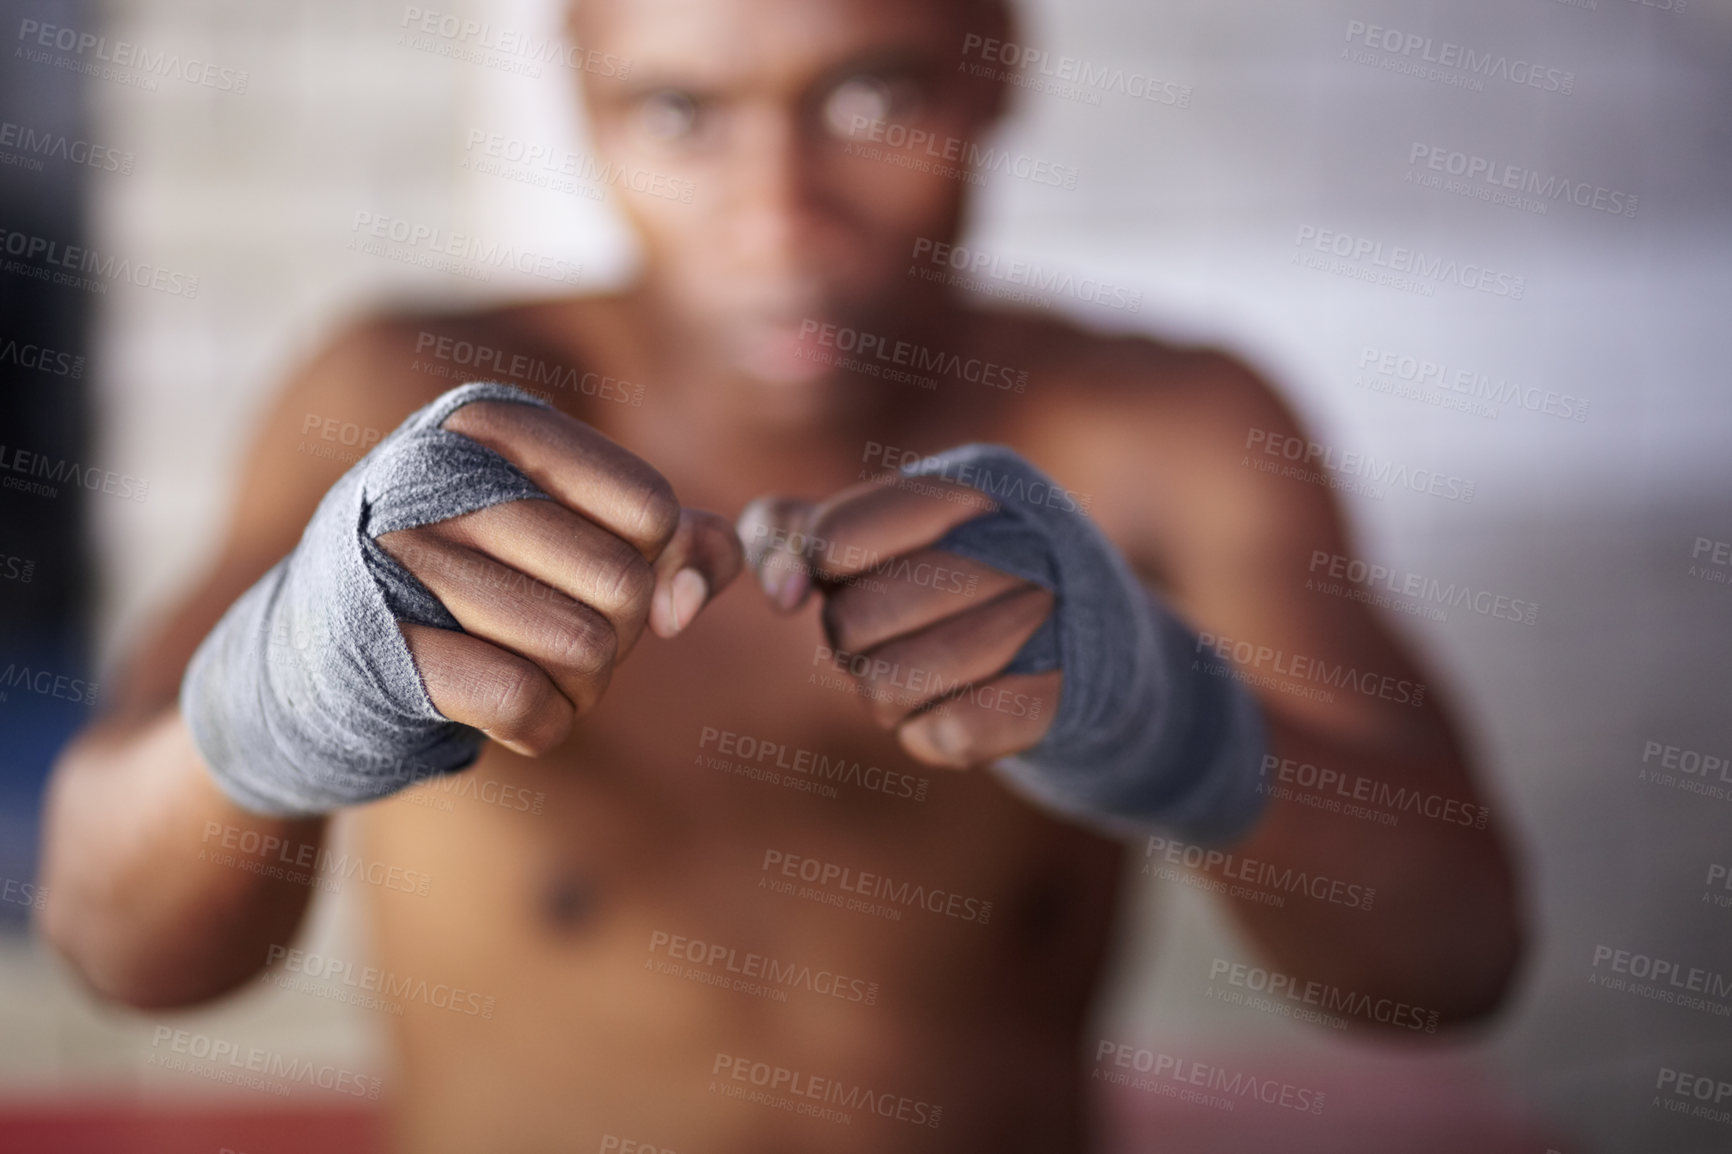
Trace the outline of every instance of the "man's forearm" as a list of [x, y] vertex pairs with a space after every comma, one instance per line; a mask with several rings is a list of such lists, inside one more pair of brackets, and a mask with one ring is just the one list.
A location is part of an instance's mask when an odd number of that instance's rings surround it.
[[[1322, 981], [1351, 994], [1396, 998], [1438, 1013], [1441, 1022], [1475, 1017], [1496, 1007], [1521, 952], [1518, 897], [1501, 824], [1474, 792], [1469, 777], [1453, 757], [1420, 740], [1385, 755], [1316, 734], [1271, 712], [1267, 716], [1270, 749], [1263, 781], [1270, 805], [1256, 829], [1230, 850], [1246, 878], [1306, 877], [1308, 889], [1280, 892], [1280, 905], [1232, 895], [1226, 899], [1275, 964], [1298, 979]], [[1271, 873], [1247, 867], [1245, 861], [1268, 865]]]
[[236, 847], [270, 844], [310, 847], [304, 856], [315, 856], [324, 832], [324, 819], [271, 819], [242, 811], [225, 797], [208, 775], [178, 713], [171, 709], [145, 721], [110, 720], [89, 730], [64, 752], [52, 776], [44, 820], [43, 881], [48, 896], [40, 916], [45, 934], [91, 986], [104, 995], [142, 1007], [184, 1005], [230, 990], [263, 965], [269, 944], [285, 942], [294, 934], [311, 894], [311, 885], [238, 867], [248, 856]]

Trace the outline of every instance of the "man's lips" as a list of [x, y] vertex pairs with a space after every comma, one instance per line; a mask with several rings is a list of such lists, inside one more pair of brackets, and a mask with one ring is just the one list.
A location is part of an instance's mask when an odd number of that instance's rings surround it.
[[810, 382], [826, 376], [831, 370], [831, 361], [816, 338], [823, 322], [803, 317], [797, 320], [782, 318], [746, 322], [736, 330], [738, 355], [742, 365], [755, 375], [776, 383], [797, 384]]

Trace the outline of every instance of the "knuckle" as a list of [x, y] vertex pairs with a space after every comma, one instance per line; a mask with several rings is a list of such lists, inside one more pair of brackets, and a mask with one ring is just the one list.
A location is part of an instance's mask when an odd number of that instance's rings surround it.
[[635, 550], [622, 543], [620, 555], [611, 562], [612, 572], [607, 595], [627, 616], [647, 613], [655, 585], [654, 568]]
[[511, 661], [500, 664], [489, 678], [486, 691], [486, 710], [493, 719], [493, 731], [508, 739], [521, 740], [530, 736], [535, 728], [537, 715], [548, 710], [552, 703], [550, 699], [554, 694], [549, 683], [535, 668], [525, 661]]
[[617, 636], [606, 620], [575, 605], [570, 612], [551, 621], [541, 639], [540, 648], [548, 662], [561, 670], [583, 676], [591, 676], [601, 673], [611, 665], [617, 650]]
[[850, 637], [853, 620], [853, 613], [848, 601], [846, 590], [829, 594], [824, 598], [820, 612], [821, 624], [829, 641], [836, 649], [851, 650]]
[[680, 524], [681, 507], [671, 484], [657, 473], [649, 472], [636, 481], [637, 492], [633, 499], [631, 519], [636, 531], [653, 544], [654, 551], [659, 553], [673, 537]]
[[850, 652], [857, 652], [866, 647], [876, 634], [873, 626], [876, 615], [874, 606], [846, 590], [826, 598], [821, 613], [821, 620], [829, 640], [835, 648]]
[[474, 438], [488, 430], [494, 419], [501, 415], [497, 410], [505, 407], [498, 402], [481, 400], [468, 403], [451, 412], [443, 421], [441, 427], [446, 430]]
[[563, 688], [572, 704], [572, 714], [573, 718], [585, 714], [597, 704], [605, 694], [610, 684], [613, 670], [613, 665], [609, 664], [598, 672], [586, 678], [573, 682], [568, 681]]
[[537, 756], [547, 753], [556, 747], [569, 735], [574, 717], [572, 707], [565, 702], [556, 700], [553, 706], [538, 713], [530, 729], [518, 742], [529, 752]]
[[1029, 584], [1021, 591], [1021, 595], [1027, 599], [1029, 617], [1037, 623], [1044, 622], [1053, 610], [1056, 603], [1056, 596], [1052, 591], [1037, 585]]
[[856, 651], [882, 639], [897, 616], [897, 608], [888, 595], [859, 584], [844, 586], [827, 597], [821, 615], [821, 621], [832, 644], [838, 649]]
[[401, 566], [412, 573], [417, 574], [429, 567], [433, 559], [432, 538], [423, 528], [390, 531], [375, 538], [374, 542]]

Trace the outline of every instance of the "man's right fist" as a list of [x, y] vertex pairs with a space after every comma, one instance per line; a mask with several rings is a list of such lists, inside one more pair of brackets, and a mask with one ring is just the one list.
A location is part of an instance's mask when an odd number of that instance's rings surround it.
[[416, 781], [471, 764], [483, 733], [522, 754], [542, 754], [565, 740], [576, 717], [594, 705], [646, 626], [663, 638], [675, 636], [742, 568], [741, 547], [730, 523], [713, 514], [681, 509], [668, 483], [650, 466], [585, 425], [518, 391], [497, 385], [466, 385], [415, 414], [351, 469], [325, 496], [296, 549], [237, 601], [201, 646], [182, 681], [181, 710], [205, 760], [230, 797], [249, 810], [278, 815], [316, 813], [386, 795]]
[[376, 542], [439, 600], [463, 632], [405, 622], [401, 627], [434, 705], [447, 717], [480, 730], [518, 753], [541, 754], [567, 737], [574, 719], [601, 698], [616, 664], [629, 653], [646, 624], [663, 639], [675, 636], [742, 568], [741, 546], [730, 523], [715, 514], [681, 509], [669, 484], [647, 464], [566, 414], [521, 404], [491, 401], [469, 404], [446, 419], [442, 427], [494, 451], [526, 475], [551, 500], [514, 500], [422, 526], [381, 533]]

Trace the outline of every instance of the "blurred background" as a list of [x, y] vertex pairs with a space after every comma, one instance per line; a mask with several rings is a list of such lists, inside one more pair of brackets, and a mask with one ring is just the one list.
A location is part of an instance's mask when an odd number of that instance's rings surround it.
[[[1136, 312], [1053, 299], [1085, 325], [1229, 344], [1275, 379], [1321, 444], [1472, 483], [1471, 501], [1383, 485], [1343, 494], [1364, 561], [1536, 605], [1532, 622], [1397, 597], [1391, 613], [1463, 706], [1499, 806], [1523, 838], [1538, 938], [1519, 992], [1496, 1026], [1439, 1049], [1398, 1048], [1221, 1001], [1216, 963], [1252, 958], [1194, 891], [1142, 880], [1101, 1034], [1175, 1054], [1239, 1054], [1247, 1067], [1305, 1071], [1339, 1120], [1360, 1119], [1400, 1150], [1454, 1149], [1451, 1127], [1474, 1111], [1508, 1119], [1512, 1150], [1697, 1152], [1732, 1149], [1732, 1117], [1680, 1113], [1657, 1081], [1665, 1069], [1732, 1081], [1732, 778], [1684, 770], [1732, 751], [1732, 43], [1729, 0], [1327, 0], [1299, 6], [1268, 0], [1024, 0], [1022, 43], [1160, 79], [1162, 99], [1024, 86], [1005, 142], [1078, 173], [1074, 190], [994, 177], [980, 193], [971, 245], [1142, 290]], [[161, 1022], [388, 1074], [380, 1015], [267, 984], [196, 1013], [154, 1018], [96, 1005], [28, 931], [40, 787], [55, 750], [90, 711], [87, 689], [211, 556], [250, 432], [275, 388], [347, 317], [385, 303], [511, 300], [558, 288], [499, 269], [483, 282], [352, 250], [356, 213], [384, 214], [576, 261], [597, 288], [629, 278], [635, 254], [598, 185], [537, 186], [532, 165], [489, 167], [474, 142], [490, 134], [583, 154], [573, 74], [547, 65], [536, 77], [450, 56], [404, 30], [412, 6], [363, 0], [22, 0], [7, 7], [0, 105], [0, 446], [0, 801], [0, 1148], [54, 1149], [50, 1119], [74, 1111], [144, 1135], [143, 1110], [177, 1118], [178, 1150], [237, 1144], [239, 1122], [192, 1141], [189, 1119], [246, 1105], [229, 1088], [150, 1065], [152, 1032]], [[1708, 971], [1723, 995], [1692, 1007], [1598, 984], [1610, 949]], [[33, 48], [48, 26], [213, 63], [209, 84], [98, 59], [101, 51]], [[73, 285], [44, 283], [20, 233], [152, 269]], [[556, 0], [439, 0], [439, 11], [541, 36], [557, 31]], [[365, 950], [341, 896], [317, 903], [306, 944], [345, 957]], [[20, 450], [122, 480], [31, 491]], [[1194, 1139], [1185, 1149], [1249, 1149], [1252, 1121], [1222, 1117]], [[1359, 1149], [1296, 1120], [1267, 1149]], [[1424, 62], [1445, 41], [1506, 64], [1478, 73]], [[1530, 184], [1493, 200], [1465, 166]], [[1424, 253], [1418, 274], [1387, 275], [1396, 248]], [[1145, 1106], [1117, 1104], [1130, 1128]]]

